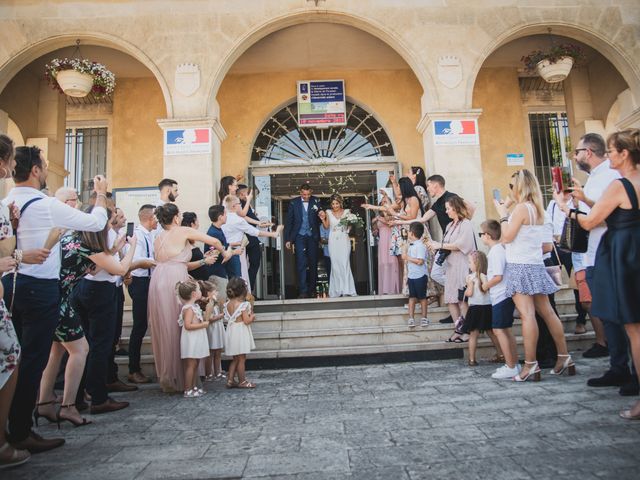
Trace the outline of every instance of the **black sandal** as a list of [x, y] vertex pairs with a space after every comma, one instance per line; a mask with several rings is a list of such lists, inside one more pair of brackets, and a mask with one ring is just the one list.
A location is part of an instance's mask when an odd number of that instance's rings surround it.
[[37, 403], [33, 413], [35, 424], [37, 427], [39, 418], [43, 418], [47, 419], [51, 423], [58, 423], [57, 416], [52, 417], [45, 414], [41, 414], [38, 409], [39, 406], [52, 405], [59, 403], [55, 400], [45, 402]]
[[75, 407], [75, 402], [74, 404], [62, 405], [58, 412], [57, 417], [58, 429], [60, 429], [60, 421], [67, 421], [76, 427], [80, 427], [88, 425], [94, 423], [83, 417], [81, 422], [77, 422], [71, 418], [64, 418], [60, 416], [60, 412], [62, 408], [66, 408]]

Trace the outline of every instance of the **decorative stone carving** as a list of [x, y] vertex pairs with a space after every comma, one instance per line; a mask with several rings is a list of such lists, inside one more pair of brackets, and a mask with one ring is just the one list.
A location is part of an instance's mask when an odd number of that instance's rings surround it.
[[175, 74], [175, 87], [178, 92], [187, 97], [191, 96], [197, 91], [200, 86], [200, 71], [198, 65], [186, 63], [177, 66]]
[[442, 84], [451, 89], [452, 89], [459, 85], [463, 78], [461, 62], [458, 57], [451, 55], [444, 55], [439, 58], [437, 70], [438, 74], [438, 78]]

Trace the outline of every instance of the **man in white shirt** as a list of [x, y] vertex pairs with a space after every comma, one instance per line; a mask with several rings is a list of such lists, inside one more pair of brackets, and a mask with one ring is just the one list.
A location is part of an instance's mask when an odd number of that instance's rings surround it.
[[[238, 197], [234, 195], [227, 195], [223, 201], [226, 213], [226, 223], [221, 226], [222, 230], [229, 245], [233, 247], [240, 247], [242, 242], [244, 234], [256, 237], [261, 236], [266, 237], [277, 238], [284, 227], [279, 224], [275, 232], [271, 232], [260, 230], [251, 225], [237, 213], [241, 208], [241, 203]], [[235, 255], [230, 258], [228, 268], [231, 276], [242, 277], [241, 266], [239, 256]], [[248, 282], [248, 278], [244, 279]]]
[[[18, 333], [22, 349], [22, 353], [17, 384], [9, 416], [9, 429], [12, 445], [18, 449], [27, 449], [32, 453], [42, 452], [63, 445], [64, 439], [45, 439], [31, 430], [32, 416], [43, 371], [47, 363], [55, 330], [60, 319], [60, 295], [58, 282], [60, 266], [59, 248], [53, 247], [50, 252], [42, 249], [53, 227], [76, 230], [97, 232], [103, 229], [107, 221], [107, 214], [105, 208], [107, 182], [101, 175], [94, 178], [94, 186], [97, 196], [96, 208], [88, 215], [44, 194], [40, 190], [47, 184], [48, 164], [39, 147], [18, 147], [15, 154], [16, 166], [13, 177], [16, 184], [4, 201], [7, 204], [15, 203], [22, 213], [17, 230], [17, 249], [25, 253], [16, 278], [15, 297], [13, 302], [13, 291], [14, 275], [9, 274], [2, 279], [5, 303], [9, 306], [13, 304], [12, 319]], [[34, 252], [38, 253], [40, 257], [34, 260]]]
[[157, 227], [158, 223], [154, 213], [155, 209], [154, 205], [146, 204], [139, 209], [138, 215], [140, 223], [135, 230], [135, 234], [137, 241], [136, 251], [133, 260], [131, 275], [131, 282], [128, 286], [128, 291], [132, 301], [132, 308], [133, 324], [130, 336], [129, 347], [129, 370], [128, 381], [135, 383], [149, 383], [150, 379], [141, 373], [140, 354], [142, 343], [148, 327], [147, 318], [148, 294], [152, 270], [155, 265], [153, 245], [154, 233]]
[[[589, 177], [583, 188], [574, 178], [573, 198], [579, 202], [579, 209], [587, 214], [610, 184], [621, 176], [618, 171], [611, 169], [609, 161], [606, 157], [606, 145], [604, 140], [599, 134], [587, 133], [580, 140], [574, 152], [575, 161], [581, 169], [589, 173]], [[626, 335], [622, 326], [612, 322], [603, 321], [591, 316], [592, 324], [596, 333], [596, 342], [590, 350], [585, 351], [584, 356], [590, 358], [607, 355], [607, 347], [610, 360], [610, 369], [601, 377], [589, 379], [587, 384], [594, 387], [605, 386], [622, 386], [621, 393], [627, 384], [635, 384], [631, 388], [637, 393], [637, 387], [629, 367], [630, 360]], [[601, 239], [607, 228], [604, 224], [591, 230], [589, 235], [587, 252], [582, 256], [585, 269], [584, 276], [576, 274], [576, 282], [585, 280], [589, 289], [585, 289], [583, 284], [581, 291], [589, 295], [581, 295], [581, 299], [588, 311], [591, 305], [590, 282], [597, 249]], [[606, 344], [601, 343], [606, 337]]]

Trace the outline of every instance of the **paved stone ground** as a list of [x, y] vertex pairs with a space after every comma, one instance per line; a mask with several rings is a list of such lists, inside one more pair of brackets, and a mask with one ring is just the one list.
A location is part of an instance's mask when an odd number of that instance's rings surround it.
[[[617, 412], [639, 397], [621, 398], [615, 389], [593, 389], [584, 385], [588, 376], [601, 373], [607, 365], [605, 360], [580, 360], [576, 377], [553, 378], [546, 374], [540, 383], [516, 384], [487, 378], [495, 366], [486, 364], [470, 369], [461, 360], [367, 366], [250, 372], [250, 378], [259, 384], [255, 391], [225, 390], [221, 383], [207, 384], [209, 392], [198, 400], [160, 394], [156, 385], [145, 386], [141, 391], [119, 396], [132, 402], [131, 407], [120, 412], [94, 417], [95, 424], [75, 430], [66, 423], [60, 433], [68, 439], [64, 448], [34, 456], [27, 466], [1, 473], [2, 479], [119, 479], [182, 478], [389, 479], [552, 479], [637, 479], [640, 462], [640, 423], [618, 419]], [[40, 427], [39, 433], [50, 437], [57, 433], [55, 425]]]

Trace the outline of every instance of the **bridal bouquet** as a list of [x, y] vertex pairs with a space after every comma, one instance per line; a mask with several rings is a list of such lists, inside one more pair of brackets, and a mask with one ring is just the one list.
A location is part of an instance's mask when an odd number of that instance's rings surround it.
[[348, 214], [343, 216], [338, 223], [339, 226], [347, 227], [360, 228], [364, 228], [364, 222], [362, 218], [357, 214], [353, 213]]

